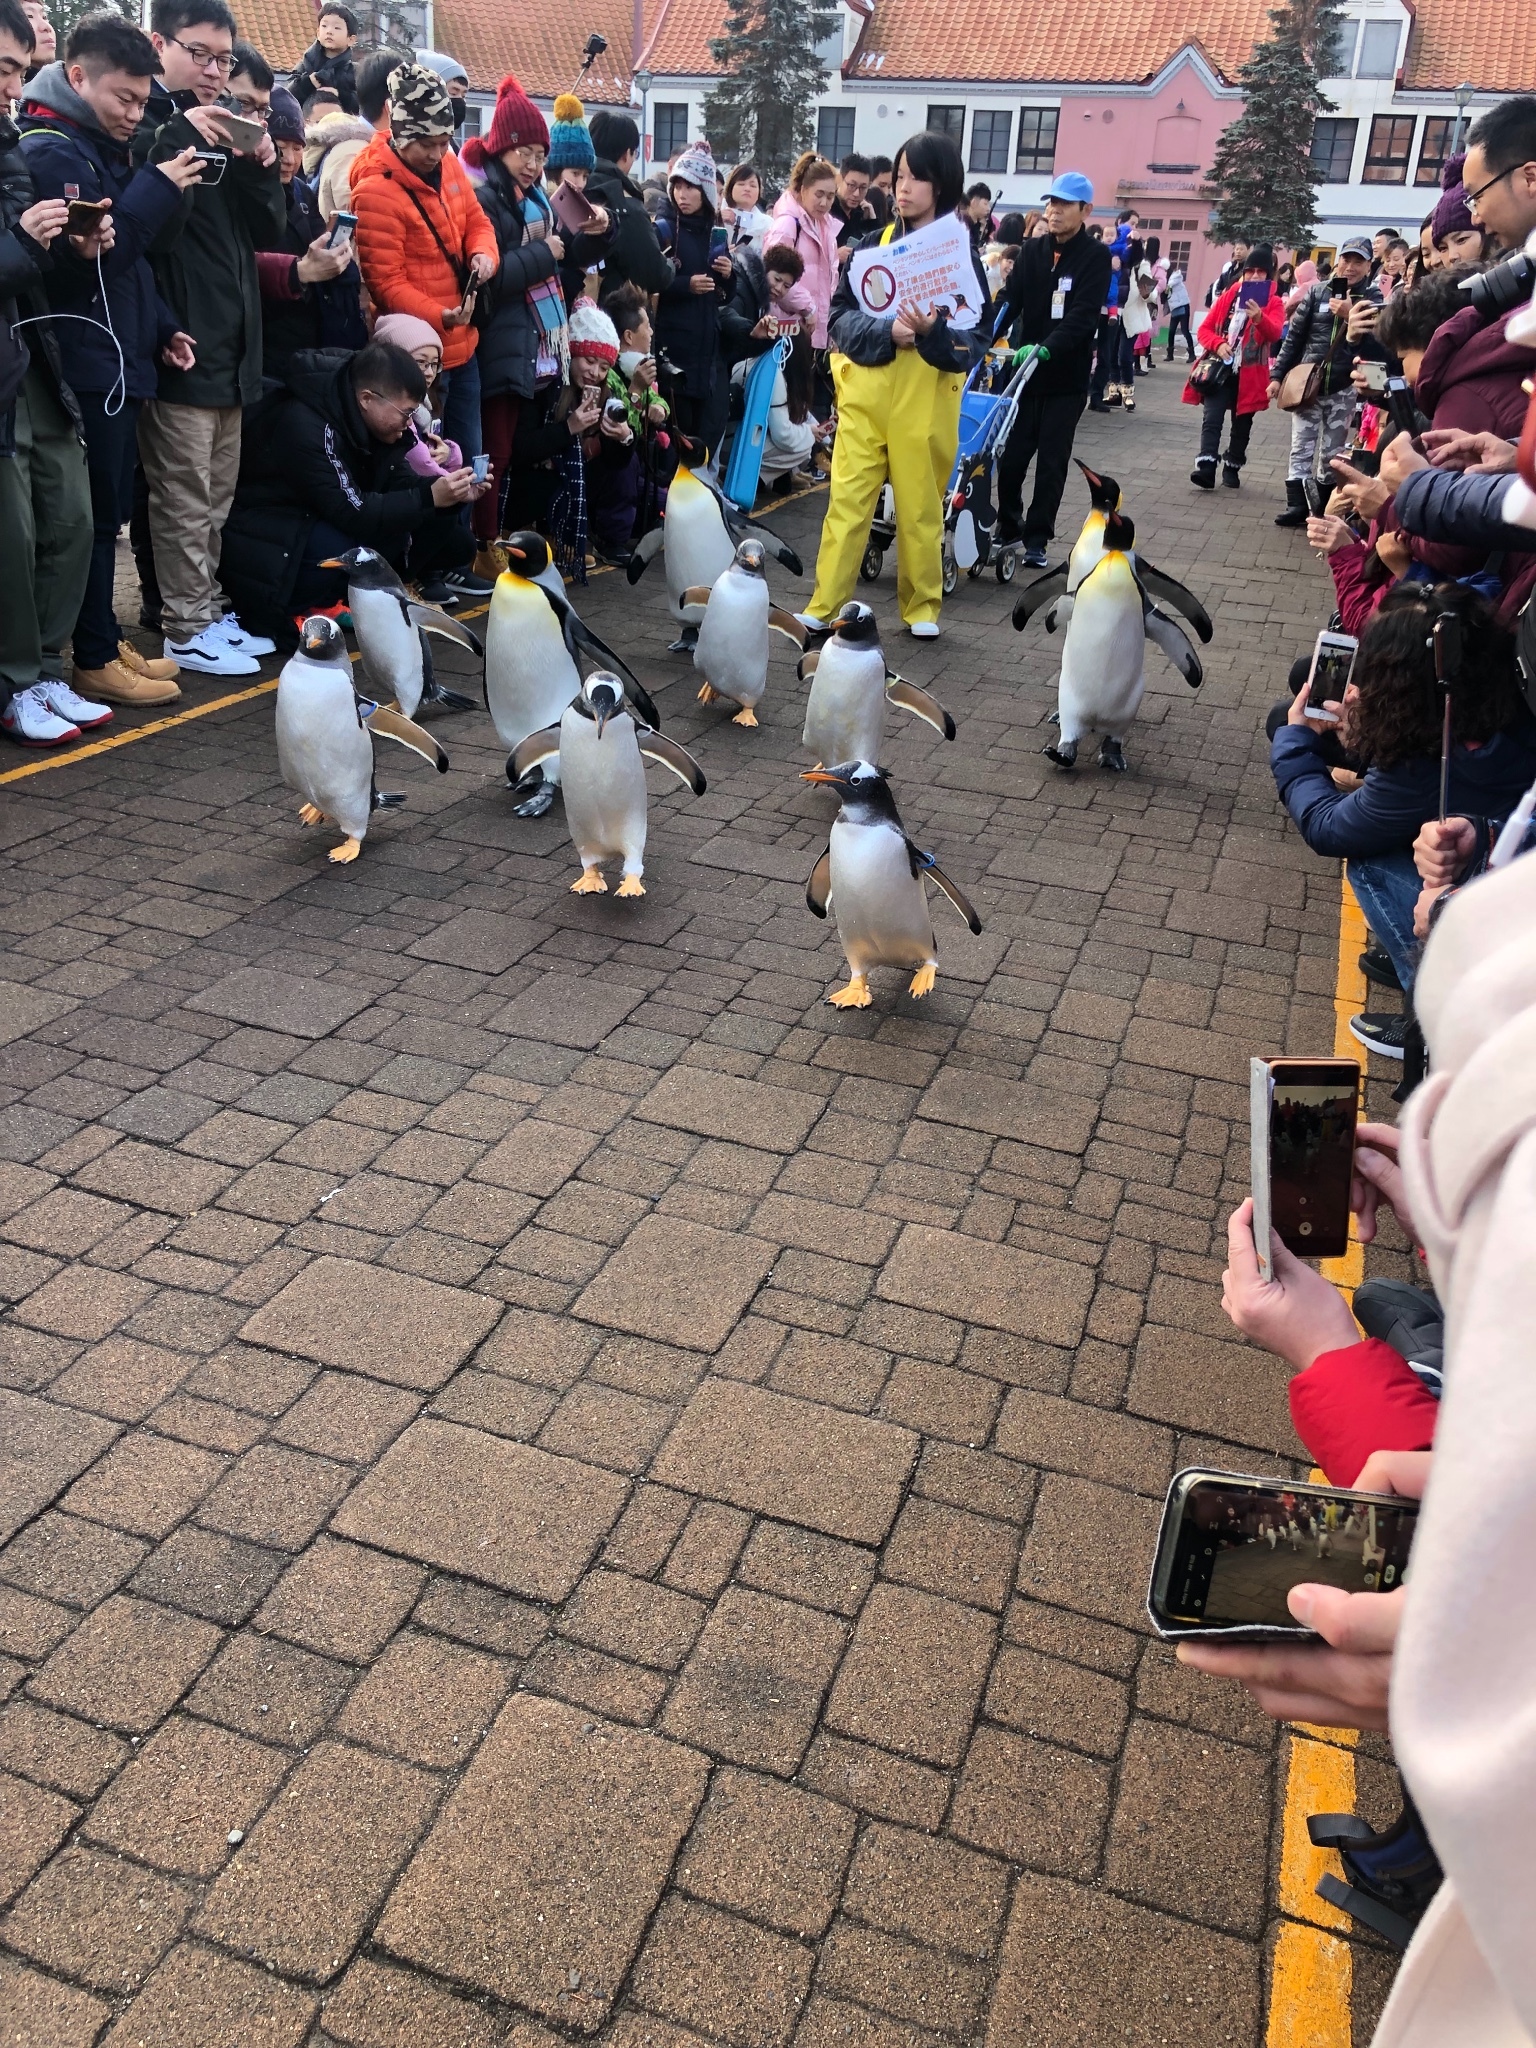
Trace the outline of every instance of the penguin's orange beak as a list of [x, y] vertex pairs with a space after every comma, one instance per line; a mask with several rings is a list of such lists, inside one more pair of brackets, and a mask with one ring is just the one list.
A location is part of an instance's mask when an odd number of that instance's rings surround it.
[[526, 552], [522, 549], [509, 546], [505, 546], [504, 551], [509, 557], [522, 561], [526, 559]]
[[808, 771], [802, 771], [800, 779], [812, 784], [829, 784], [836, 785], [840, 779], [833, 773], [818, 767]]
[[321, 561], [317, 566], [329, 569], [341, 569], [347, 566], [338, 558], [328, 558]]

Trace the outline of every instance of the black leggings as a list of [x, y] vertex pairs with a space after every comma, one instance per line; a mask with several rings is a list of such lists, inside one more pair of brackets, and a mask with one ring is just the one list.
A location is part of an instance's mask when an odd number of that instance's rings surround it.
[[1186, 307], [1170, 313], [1168, 330], [1166, 360], [1172, 362], [1176, 337], [1182, 334], [1190, 362], [1194, 362], [1196, 353], [1190, 331], [1190, 308]]

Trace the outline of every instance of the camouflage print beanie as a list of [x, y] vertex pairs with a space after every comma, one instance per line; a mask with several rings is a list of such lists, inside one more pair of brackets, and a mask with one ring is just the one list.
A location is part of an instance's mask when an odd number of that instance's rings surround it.
[[431, 71], [415, 64], [403, 65], [389, 74], [390, 136], [397, 143], [451, 136], [454, 130], [452, 103], [441, 78]]

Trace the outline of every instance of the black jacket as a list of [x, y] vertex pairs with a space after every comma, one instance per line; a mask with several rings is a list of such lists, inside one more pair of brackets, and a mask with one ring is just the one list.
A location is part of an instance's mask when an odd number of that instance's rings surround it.
[[[0, 460], [14, 450], [14, 404], [30, 362], [40, 370], [80, 432], [81, 411], [63, 372], [54, 323], [47, 320], [12, 335], [14, 323], [47, 315], [50, 309], [42, 286], [53, 275], [54, 257], [16, 226], [20, 216], [30, 208], [36, 196], [17, 128], [7, 116], [0, 115]], [[4, 565], [0, 565], [0, 587], [3, 591]]]
[[64, 236], [57, 240], [46, 290], [52, 311], [73, 317], [59, 321], [54, 330], [65, 373], [76, 390], [104, 394], [113, 390], [119, 377], [119, 353], [104, 325], [109, 320], [121, 349], [126, 398], [141, 401], [157, 395], [158, 353], [176, 330], [176, 321], [157, 290], [149, 256], [173, 248], [191, 211], [192, 199], [153, 167], [132, 165], [128, 146], [114, 142], [96, 123], [84, 101], [68, 85], [61, 62], [46, 66], [28, 85], [22, 102], [22, 147], [38, 197], [61, 198], [74, 186], [83, 201], [111, 198], [115, 240], [99, 265], [78, 258]]
[[[157, 283], [178, 327], [194, 336], [197, 362], [190, 372], [160, 367], [158, 397], [168, 402], [210, 408], [255, 404], [262, 390], [262, 314], [254, 251], [278, 248], [287, 222], [284, 195], [276, 163], [264, 168], [249, 157], [228, 156], [220, 182], [195, 188], [184, 231], [171, 249], [150, 252]], [[157, 80], [132, 148], [136, 163], [171, 157], [187, 146], [207, 147], [199, 131], [183, 118], [180, 102], [195, 104], [190, 94], [174, 99]]]
[[839, 247], [850, 246], [856, 247], [871, 234], [882, 229], [887, 223], [880, 218], [879, 210], [868, 196], [855, 216], [851, 217], [842, 199], [838, 196], [831, 208], [832, 215], [840, 224], [837, 241]]
[[682, 372], [678, 387], [690, 397], [705, 397], [711, 391], [720, 357], [720, 312], [728, 293], [724, 281], [715, 276], [715, 289], [709, 293], [693, 293], [688, 280], [697, 275], [712, 275], [709, 254], [712, 219], [706, 212], [689, 215], [658, 215], [658, 231], [664, 238], [676, 267], [670, 283], [661, 291], [655, 321], [655, 340]]
[[664, 254], [638, 186], [610, 160], [599, 158], [587, 181], [586, 195], [591, 203], [605, 207], [614, 223], [613, 237], [605, 252], [603, 292], [627, 281], [646, 294], [664, 291], [672, 281], [673, 267]]
[[[893, 320], [870, 315], [861, 309], [851, 284], [852, 258], [842, 269], [829, 309], [828, 330], [831, 349], [863, 367], [878, 367], [893, 362], [896, 352], [892, 331]], [[969, 372], [986, 353], [993, 331], [990, 292], [973, 246], [971, 260], [978, 287], [981, 317], [971, 329], [952, 329], [942, 314], [927, 332], [916, 337], [916, 353], [939, 372]], [[878, 245], [884, 229], [865, 237], [857, 246], [858, 250]]]
[[332, 57], [316, 41], [305, 51], [289, 82], [289, 89], [302, 106], [306, 106], [319, 86], [327, 86], [336, 90], [343, 112], [356, 116], [360, 110], [356, 87], [353, 55], [349, 48]]
[[[1027, 239], [999, 298], [994, 330], [1000, 332], [1017, 322], [1015, 338], [1020, 343], [1042, 343], [1049, 349], [1049, 361], [1036, 370], [1030, 387], [1037, 396], [1075, 395], [1088, 391], [1094, 338], [1112, 274], [1109, 249], [1082, 229], [1063, 246], [1047, 235]], [[1052, 300], [1059, 287], [1063, 293], [1063, 318], [1051, 319]]]
[[[1350, 373], [1356, 359], [1384, 360], [1385, 350], [1369, 336], [1352, 343], [1347, 337], [1349, 298], [1332, 293], [1331, 281], [1318, 280], [1293, 309], [1272, 368], [1272, 376], [1278, 382], [1296, 365], [1325, 363], [1324, 394], [1341, 391], [1349, 386]], [[1356, 289], [1357, 296], [1378, 306], [1382, 304], [1381, 294], [1373, 284]]]
[[540, 338], [539, 320], [525, 298], [529, 287], [556, 274], [556, 259], [546, 240], [529, 240], [518, 187], [498, 158], [486, 163], [483, 180], [475, 185], [476, 195], [495, 232], [502, 262], [491, 290], [491, 315], [480, 331], [476, 354], [480, 369], [482, 398], [506, 394], [529, 399], [535, 391], [535, 366]]
[[755, 336], [751, 331], [769, 309], [770, 296], [763, 258], [756, 249], [743, 245], [733, 253], [733, 272], [727, 301], [719, 315], [721, 351], [728, 366], [763, 353], [772, 345], [768, 338]]
[[304, 352], [292, 359], [285, 387], [269, 395], [246, 416], [238, 484], [224, 536], [219, 577], [243, 619], [271, 626], [284, 623], [307, 535], [317, 519], [339, 530], [354, 542], [395, 558], [433, 510], [432, 482], [408, 469], [404, 441], [385, 444], [371, 434], [353, 397], [346, 350]]
[[283, 189], [287, 208], [285, 231], [276, 252], [263, 252], [259, 262], [264, 280], [268, 264], [282, 272], [282, 290], [295, 295], [278, 297], [273, 290], [263, 292], [263, 370], [265, 380], [283, 380], [294, 357], [299, 353], [326, 348], [358, 349], [367, 342], [368, 333], [361, 309], [361, 277], [355, 259], [339, 277], [305, 285], [297, 278], [297, 262], [325, 229], [313, 193], [301, 177], [297, 177]]

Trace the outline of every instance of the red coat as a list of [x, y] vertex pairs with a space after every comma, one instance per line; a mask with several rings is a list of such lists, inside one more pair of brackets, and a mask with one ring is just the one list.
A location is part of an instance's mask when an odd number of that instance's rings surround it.
[[1369, 1456], [1376, 1450], [1425, 1450], [1433, 1445], [1440, 1404], [1396, 1351], [1379, 1339], [1363, 1339], [1357, 1343], [1322, 1355], [1288, 1384], [1293, 1424], [1312, 1458], [1332, 1485], [1351, 1487]]
[[1522, 382], [1536, 373], [1536, 350], [1508, 342], [1504, 331], [1516, 308], [1489, 322], [1476, 306], [1468, 304], [1438, 328], [1423, 356], [1414, 396], [1435, 429], [1458, 428], [1471, 432], [1489, 431], [1509, 440], [1519, 437], [1528, 405]]
[[[1284, 321], [1283, 304], [1279, 292], [1272, 285], [1269, 299], [1256, 319], [1250, 319], [1243, 338], [1235, 413], [1252, 414], [1269, 408], [1270, 357], [1280, 337]], [[1213, 352], [1226, 342], [1229, 318], [1243, 281], [1239, 279], [1219, 296], [1196, 332], [1202, 349]], [[1202, 393], [1187, 383], [1183, 395], [1184, 403], [1202, 404]]]
[[450, 256], [467, 272], [470, 258], [478, 252], [499, 265], [498, 239], [457, 157], [450, 150], [443, 159], [437, 189], [409, 169], [391, 147], [387, 134], [376, 134], [352, 168], [352, 205], [357, 215], [356, 245], [363, 278], [380, 313], [407, 313], [430, 324], [441, 336], [443, 368], [456, 369], [473, 355], [479, 335], [471, 324], [444, 328], [442, 314], [460, 303], [464, 283]]

